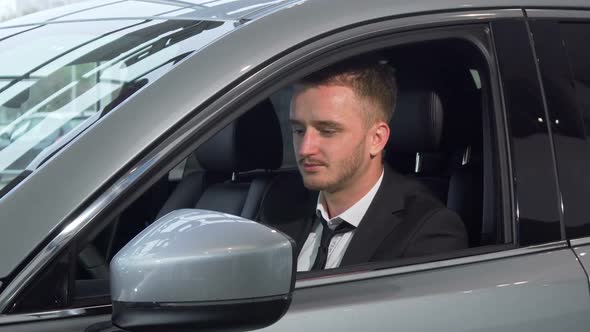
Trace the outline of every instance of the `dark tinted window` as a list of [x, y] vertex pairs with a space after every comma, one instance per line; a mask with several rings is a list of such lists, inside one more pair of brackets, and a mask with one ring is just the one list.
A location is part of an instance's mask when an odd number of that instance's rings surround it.
[[531, 27], [535, 40], [535, 45], [540, 67], [549, 114], [549, 125], [552, 131], [557, 163], [558, 177], [562, 199], [563, 216], [566, 234], [570, 238], [578, 238], [590, 235], [590, 218], [588, 214], [588, 199], [590, 195], [590, 146], [587, 138], [590, 127], [590, 47], [588, 43], [590, 36], [590, 23], [576, 23], [542, 20], [532, 22]]
[[590, 128], [590, 45], [587, 40], [590, 40], [590, 23], [577, 23], [575, 24], [561, 24], [562, 37], [565, 43], [572, 72], [575, 91], [579, 109], [584, 120], [584, 127], [586, 134]]
[[517, 208], [517, 236], [520, 246], [532, 245], [555, 241], [561, 239], [561, 215], [559, 207], [559, 194], [556, 181], [551, 144], [542, 95], [528, 32], [524, 21], [499, 21], [492, 24], [503, 84], [504, 95], [511, 141], [512, 162], [515, 181], [514, 192]]

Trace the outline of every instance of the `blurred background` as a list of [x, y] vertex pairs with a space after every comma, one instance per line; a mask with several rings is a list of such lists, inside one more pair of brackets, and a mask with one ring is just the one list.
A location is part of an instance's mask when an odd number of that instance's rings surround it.
[[42, 10], [78, 2], [87, 1], [85, 0], [0, 0], [0, 22], [39, 11]]

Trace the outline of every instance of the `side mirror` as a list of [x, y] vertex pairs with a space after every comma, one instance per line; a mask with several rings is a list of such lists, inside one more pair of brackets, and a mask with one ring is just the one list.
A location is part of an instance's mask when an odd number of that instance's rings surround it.
[[296, 269], [295, 244], [289, 237], [264, 225], [243, 218], [214, 211], [186, 209], [174, 211], [162, 217], [139, 234], [117, 253], [111, 263], [111, 293], [113, 304], [112, 323], [128, 331], [160, 331], [245, 330], [266, 327], [279, 320], [289, 307], [294, 286]]

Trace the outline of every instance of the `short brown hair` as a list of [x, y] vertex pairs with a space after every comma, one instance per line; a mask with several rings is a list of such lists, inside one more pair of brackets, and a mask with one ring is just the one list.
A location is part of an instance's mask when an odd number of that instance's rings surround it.
[[357, 96], [368, 98], [381, 110], [381, 114], [377, 114], [376, 118], [389, 123], [393, 114], [397, 95], [397, 85], [393, 68], [388, 65], [385, 61], [381, 61], [375, 57], [370, 57], [367, 59], [362, 59], [356, 58], [347, 60], [325, 68], [311, 74], [300, 80], [299, 84], [305, 87], [314, 87], [322, 85], [337, 85], [349, 87], [354, 91]]

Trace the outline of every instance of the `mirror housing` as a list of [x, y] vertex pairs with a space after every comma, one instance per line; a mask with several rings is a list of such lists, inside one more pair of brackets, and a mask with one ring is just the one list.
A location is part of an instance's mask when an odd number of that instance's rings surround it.
[[262, 328], [272, 324], [282, 317], [289, 307], [294, 286], [296, 270], [295, 242], [278, 231], [253, 221], [220, 212], [190, 209], [175, 210], [164, 216], [141, 232], [116, 254], [111, 263], [111, 295], [113, 303], [112, 321], [115, 326], [131, 331], [161, 331], [242, 330]]

